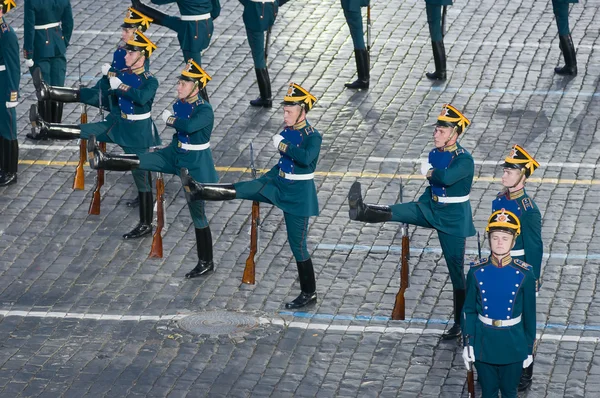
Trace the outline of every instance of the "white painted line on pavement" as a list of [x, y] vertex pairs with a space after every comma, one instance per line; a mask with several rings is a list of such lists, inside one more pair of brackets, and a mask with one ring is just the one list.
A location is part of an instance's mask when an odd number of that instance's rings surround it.
[[[384, 157], [369, 157], [367, 162], [382, 163], [390, 163], [413, 164], [420, 165], [423, 161], [427, 161], [427, 158], [406, 158]], [[578, 163], [556, 162], [546, 162], [540, 161], [542, 167], [571, 168], [579, 169], [580, 168], [594, 169], [600, 167], [598, 164], [590, 163]], [[490, 166], [497, 166], [503, 164], [505, 161], [475, 160], [475, 165]]]

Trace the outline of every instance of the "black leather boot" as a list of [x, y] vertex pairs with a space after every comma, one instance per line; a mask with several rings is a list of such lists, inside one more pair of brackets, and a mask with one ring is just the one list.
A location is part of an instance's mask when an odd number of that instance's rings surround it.
[[134, 8], [154, 20], [153, 22], [154, 24], [163, 25], [164, 18], [168, 15], [159, 11], [144, 4], [139, 0], [130, 0]]
[[0, 187], [17, 183], [18, 159], [19, 152], [18, 144], [18, 140], [7, 140], [2, 138], [2, 143], [1, 147], [2, 153], [2, 162], [0, 176]]
[[190, 202], [200, 200], [219, 201], [232, 200], [236, 198], [236, 192], [233, 184], [205, 184], [196, 182], [189, 174], [188, 170], [185, 168], [181, 168], [180, 176], [186, 197], [187, 201]]
[[255, 68], [260, 95], [259, 97], [254, 100], [249, 101], [251, 106], [270, 108], [272, 107], [272, 96], [270, 79], [266, 68], [262, 69]]
[[300, 296], [285, 305], [285, 309], [294, 309], [301, 308], [316, 302], [317, 297], [316, 290], [316, 284], [312, 260], [310, 259], [301, 262], [297, 262], [297, 266], [301, 290]]
[[357, 80], [351, 83], [346, 83], [345, 86], [346, 88], [355, 89], [368, 89], [369, 87], [370, 74], [369, 55], [368, 51], [365, 49], [355, 49], [355, 57], [357, 69]]
[[533, 377], [533, 369], [534, 363], [531, 363], [528, 367], [523, 369], [518, 387], [518, 392], [522, 392], [526, 390], [532, 385]]
[[461, 289], [461, 290], [453, 290], [454, 314], [454, 323], [452, 327], [441, 336], [442, 339], [447, 340], [454, 339], [460, 336], [462, 332], [461, 327], [461, 316], [466, 294], [466, 291]]
[[426, 73], [426, 77], [432, 80], [446, 80], [446, 58], [445, 49], [443, 41], [432, 41], [432, 47], [434, 58], [435, 68], [435, 72], [430, 72]]
[[554, 69], [556, 74], [563, 75], [569, 75], [573, 76], [577, 74], [577, 65], [575, 48], [570, 34], [565, 36], [559, 36], [559, 46], [563, 54], [565, 62], [565, 66], [561, 67], [557, 67]]
[[351, 187], [348, 194], [349, 208], [349, 218], [353, 220], [375, 223], [390, 221], [392, 217], [391, 207], [387, 206], [364, 204], [362, 198], [360, 182], [355, 182]]
[[63, 105], [65, 105], [61, 102], [53, 101], [51, 101], [52, 116], [52, 122], [55, 123], [61, 123], [62, 121], [63, 109]]
[[152, 233], [153, 204], [153, 197], [152, 192], [139, 192], [139, 198], [140, 204], [139, 208], [140, 220], [139, 224], [131, 231], [128, 233], [123, 235], [123, 239], [134, 239], [139, 238]]
[[[51, 138], [62, 140], [71, 140], [80, 138], [80, 129], [79, 125], [66, 125], [55, 123], [50, 123], [45, 121], [38, 112], [38, 108], [36, 104], [32, 104], [30, 108], [30, 112], [29, 116], [32, 127], [31, 133], [27, 133], [26, 137], [32, 140], [39, 140]], [[42, 101], [45, 103], [51, 103], [51, 101]]]
[[195, 233], [197, 245], [198, 258], [198, 262], [195, 268], [190, 272], [185, 274], [185, 278], [188, 279], [196, 278], [214, 270], [212, 238], [210, 228], [206, 227], [201, 229], [195, 228]]
[[[116, 171], [129, 171], [138, 168], [140, 163], [139, 158], [135, 155], [128, 154], [126, 155], [118, 155], [103, 153], [98, 146], [94, 135], [90, 135], [87, 142], [88, 160], [91, 168], [96, 169], [100, 169]], [[141, 192], [137, 199], [141, 201]]]
[[[51, 100], [61, 102], [80, 102], [80, 90], [75, 88], [52, 86], [48, 85], [43, 79], [40, 68], [36, 68], [32, 73], [32, 78], [38, 101]], [[55, 120], [44, 119], [49, 121], [53, 121]], [[51, 105], [51, 107], [55, 107], [55, 105]], [[62, 115], [62, 107], [61, 109], [61, 117]]]

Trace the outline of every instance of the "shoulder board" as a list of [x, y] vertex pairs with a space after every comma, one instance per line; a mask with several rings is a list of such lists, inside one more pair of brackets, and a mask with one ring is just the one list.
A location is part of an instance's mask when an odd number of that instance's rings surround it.
[[524, 211], [532, 210], [534, 207], [532, 200], [528, 197], [525, 198], [521, 200]]
[[0, 25], [2, 33], [3, 32], [7, 32], [9, 31], [9, 27], [7, 23], [1, 23]]
[[199, 97], [197, 101], [196, 100], [195, 105], [198, 105], [196, 106], [204, 104], [206, 102], [201, 98]]
[[488, 262], [488, 258], [486, 257], [484, 258], [482, 258], [475, 262], [471, 262], [470, 265], [472, 267], [477, 267], [482, 265]]
[[517, 259], [513, 259], [514, 264], [522, 268], [527, 270], [531, 270], [532, 268], [532, 266], [525, 262], [521, 260]]
[[152, 73], [148, 71], [147, 71], [143, 73], [144, 77], [148, 79], [148, 78], [153, 77]]
[[457, 155], [457, 156], [462, 154], [467, 152], [462, 148], [460, 148], [455, 151], [455, 155]]
[[306, 128], [304, 130], [307, 135], [309, 135], [313, 133], [314, 133], [314, 128], [311, 126], [306, 126]]

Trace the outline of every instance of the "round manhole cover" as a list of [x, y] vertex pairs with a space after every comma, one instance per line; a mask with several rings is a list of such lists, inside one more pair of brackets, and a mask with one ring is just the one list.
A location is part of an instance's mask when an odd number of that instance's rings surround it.
[[259, 320], [252, 316], [234, 312], [222, 311], [211, 311], [198, 314], [190, 315], [180, 320], [178, 323], [181, 328], [191, 333], [202, 335], [225, 335], [234, 334], [255, 329], [259, 324]]

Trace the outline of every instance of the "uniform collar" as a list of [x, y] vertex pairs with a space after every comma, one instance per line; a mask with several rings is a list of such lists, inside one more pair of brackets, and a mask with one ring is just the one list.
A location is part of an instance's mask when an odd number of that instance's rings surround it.
[[511, 192], [507, 190], [506, 195], [510, 200], [514, 200], [519, 198], [525, 195], [525, 191], [524, 188], [522, 188], [518, 190], [517, 191]]
[[305, 119], [300, 122], [296, 124], [293, 126], [291, 127], [295, 130], [299, 130], [306, 127], [307, 126], [307, 122], [306, 119]]
[[512, 262], [512, 258], [510, 254], [509, 254], [506, 256], [500, 261], [498, 259], [495, 255], [492, 254], [490, 257], [491, 261], [493, 265], [501, 268], [511, 263]]
[[457, 150], [458, 149], [458, 145], [456, 143], [445, 147], [440, 150], [443, 152], [453, 152]]
[[199, 98], [198, 95], [198, 94], [195, 95], [186, 99], [182, 100], [182, 102], [187, 103], [193, 103], [197, 102]]
[[131, 69], [132, 73], [139, 75], [145, 72], [145, 66], [142, 66], [136, 69]]

